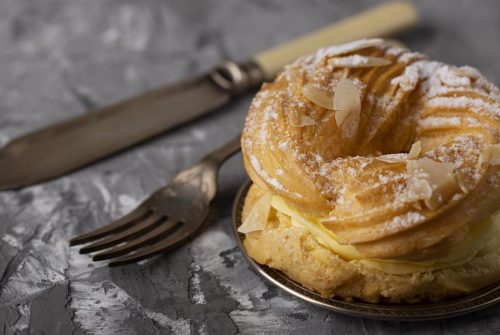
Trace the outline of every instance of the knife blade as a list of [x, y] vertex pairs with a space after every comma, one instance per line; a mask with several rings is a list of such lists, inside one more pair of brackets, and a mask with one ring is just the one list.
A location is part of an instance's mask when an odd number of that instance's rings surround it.
[[389, 35], [412, 25], [417, 21], [416, 9], [410, 4], [405, 2], [391, 2], [331, 25], [291, 42], [257, 54], [249, 61], [239, 64], [228, 62], [222, 64], [206, 75], [177, 84], [157, 89], [73, 119], [50, 126], [15, 139], [0, 150], [0, 190], [16, 189], [51, 179], [75, 170], [117, 152], [206, 114], [228, 103], [231, 98], [243, 93], [267, 80], [273, 79], [283, 66], [299, 56], [313, 51], [322, 46], [347, 42], [355, 39]]
[[23, 136], [7, 144], [0, 152], [0, 189], [15, 189], [62, 175], [133, 145], [162, 132], [180, 125], [228, 103], [232, 96], [251, 86], [258, 84], [262, 81], [262, 77], [252, 77], [251, 73], [259, 76], [260, 72], [251, 71], [252, 63], [239, 66], [233, 63], [225, 63], [209, 74], [174, 85], [160, 88], [91, 113], [59, 123]]

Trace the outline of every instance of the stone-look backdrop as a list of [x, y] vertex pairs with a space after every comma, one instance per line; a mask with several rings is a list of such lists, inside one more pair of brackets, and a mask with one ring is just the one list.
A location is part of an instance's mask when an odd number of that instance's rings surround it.
[[[0, 192], [0, 334], [147, 334], [322, 333], [378, 334], [387, 333], [424, 334], [450, 333], [481, 334], [500, 332], [499, 306], [453, 320], [421, 323], [397, 323], [366, 320], [335, 314], [300, 301], [268, 284], [251, 270], [236, 246], [230, 227], [230, 207], [236, 190], [245, 179], [240, 157], [233, 158], [221, 172], [221, 193], [215, 204], [219, 217], [208, 230], [188, 244], [167, 255], [157, 257], [142, 264], [110, 269], [103, 264], [92, 263], [66, 243], [70, 237], [106, 224], [129, 211], [154, 190], [215, 146], [224, 143], [240, 130], [251, 95], [215, 114], [128, 151], [60, 179], [18, 191]], [[374, 5], [380, 1], [316, 0], [312, 1], [244, 0], [146, 0], [142, 1], [120, 0], [0, 0], [0, 145], [23, 133], [68, 117], [75, 116], [142, 91], [205, 71], [223, 59], [244, 59], [253, 53]], [[466, 0], [414, 1], [422, 13], [422, 22], [417, 28], [400, 37], [409, 46], [436, 59], [456, 64], [468, 64], [478, 68], [498, 85], [500, 81], [500, 3], [496, 0], [470, 1]]]

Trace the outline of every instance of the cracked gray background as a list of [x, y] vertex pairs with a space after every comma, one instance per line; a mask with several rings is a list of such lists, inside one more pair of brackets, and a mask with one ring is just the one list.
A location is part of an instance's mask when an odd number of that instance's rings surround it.
[[[401, 323], [366, 320], [335, 314], [300, 301], [266, 283], [249, 269], [232, 237], [229, 218], [232, 198], [245, 176], [239, 156], [226, 164], [221, 174], [221, 192], [215, 203], [219, 217], [209, 228], [190, 243], [168, 254], [151, 259], [143, 264], [111, 269], [91, 262], [66, 243], [70, 237], [103, 225], [131, 210], [154, 190], [212, 148], [223, 143], [240, 130], [251, 97], [247, 96], [214, 114], [140, 146], [60, 179], [18, 191], [0, 192], [0, 333], [9, 334], [168, 334], [172, 333], [215, 334], [253, 333], [376, 334], [393, 333], [416, 334], [458, 333], [463, 334], [500, 333], [500, 305], [465, 317], [439, 322]], [[354, 13], [380, 1], [314, 0], [309, 1], [247, 0], [141, 0], [0, 0], [0, 145], [23, 133], [68, 117], [75, 116], [142, 91], [205, 71], [224, 59], [244, 59], [256, 52]], [[423, 14], [419, 26], [400, 37], [409, 46], [441, 61], [475, 66], [498, 85], [500, 81], [500, 1], [427, 0], [415, 2]]]

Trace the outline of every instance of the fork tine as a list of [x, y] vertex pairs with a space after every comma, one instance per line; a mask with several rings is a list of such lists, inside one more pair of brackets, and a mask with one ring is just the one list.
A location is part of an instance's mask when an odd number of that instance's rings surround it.
[[100, 261], [108, 259], [122, 256], [137, 250], [143, 246], [149, 244], [154, 243], [163, 238], [166, 234], [173, 233], [179, 226], [180, 222], [167, 221], [140, 237], [129, 242], [124, 244], [94, 255], [92, 259], [95, 261]]
[[114, 246], [126, 240], [131, 239], [137, 236], [148, 232], [157, 224], [161, 222], [167, 218], [153, 214], [148, 216], [147, 216], [145, 220], [141, 221], [125, 230], [116, 234], [112, 235], [80, 249], [80, 253], [83, 254], [89, 253], [101, 250], [110, 247]]
[[94, 241], [101, 238], [106, 236], [123, 230], [129, 227], [133, 223], [138, 220], [144, 218], [150, 214], [150, 210], [145, 206], [141, 205], [134, 210], [123, 217], [110, 224], [94, 230], [88, 233], [83, 234], [73, 238], [69, 242], [70, 246], [73, 246]]
[[148, 258], [152, 256], [166, 251], [176, 246], [191, 236], [196, 231], [198, 227], [196, 226], [188, 225], [184, 224], [171, 235], [164, 239], [150, 246], [129, 255], [118, 258], [107, 264], [111, 267], [119, 266], [140, 261], [141, 260]]

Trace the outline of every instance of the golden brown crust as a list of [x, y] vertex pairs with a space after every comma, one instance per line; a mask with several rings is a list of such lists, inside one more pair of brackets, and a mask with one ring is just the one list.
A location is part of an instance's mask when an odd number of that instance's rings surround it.
[[[339, 54], [338, 47], [321, 50], [317, 54], [301, 58], [291, 65], [271, 84], [264, 84], [250, 107], [242, 138], [242, 150], [245, 167], [251, 179], [262, 189], [282, 197], [295, 208], [315, 217], [323, 217], [323, 223], [336, 237], [340, 243], [354, 245], [367, 257], [408, 260], [426, 260], [444, 253], [463, 239], [471, 229], [497, 210], [500, 199], [500, 166], [478, 165], [478, 159], [484, 148], [498, 143], [500, 138], [500, 91], [473, 68], [451, 66], [428, 60], [425, 56], [382, 44]], [[460, 176], [463, 184], [438, 206], [429, 208], [422, 200], [409, 197], [412, 192], [406, 154], [415, 141], [421, 141], [422, 151], [415, 159], [425, 158], [442, 163], [451, 163], [454, 173]], [[304, 86], [311, 84], [327, 96], [333, 95], [340, 81], [349, 79], [360, 91], [361, 109], [354, 136], [345, 138], [342, 126], [337, 125], [336, 112], [312, 102], [304, 93]], [[391, 63], [384, 66], [360, 66], [369, 57], [377, 57]], [[387, 162], [386, 158], [395, 153], [397, 162]]]
[[[259, 263], [281, 270], [294, 280], [326, 297], [334, 296], [349, 300], [355, 298], [371, 302], [387, 301], [392, 302], [406, 302], [413, 303], [425, 301], [434, 301], [464, 294], [496, 282], [500, 277], [500, 251], [497, 247], [498, 237], [487, 242], [484, 249], [469, 262], [457, 267], [417, 273], [398, 275], [385, 273], [358, 262], [350, 262], [340, 257], [319, 243], [312, 234], [305, 230], [291, 225], [288, 217], [279, 215], [273, 210], [265, 230], [247, 233], [244, 243], [246, 249], [250, 256]], [[246, 198], [243, 214], [243, 221], [247, 218], [249, 210], [262, 190], [253, 185]]]
[[[304, 216], [313, 218], [332, 233], [338, 243], [352, 247], [365, 259], [383, 259], [391, 261], [429, 262], [448, 255], [500, 208], [500, 90], [471, 67], [456, 67], [429, 60], [423, 55], [387, 45], [381, 40], [367, 40], [320, 50], [316, 54], [301, 58], [286, 68], [273, 83], [263, 85], [250, 106], [242, 137], [242, 149], [245, 168], [255, 185], [246, 201], [251, 202], [256, 188], [279, 197]], [[263, 229], [246, 233], [245, 246], [255, 261], [280, 269], [302, 284], [323, 294], [374, 301], [384, 298], [394, 301], [435, 300], [472, 291], [500, 279], [500, 253], [494, 248], [486, 248], [467, 263], [451, 268], [401, 275], [386, 273], [367, 266], [361, 262], [343, 259], [321, 244], [307, 230], [291, 226], [286, 216], [272, 211], [268, 222], [258, 222]], [[489, 157], [495, 149], [498, 157]], [[488, 155], [488, 164], [481, 163]]]

